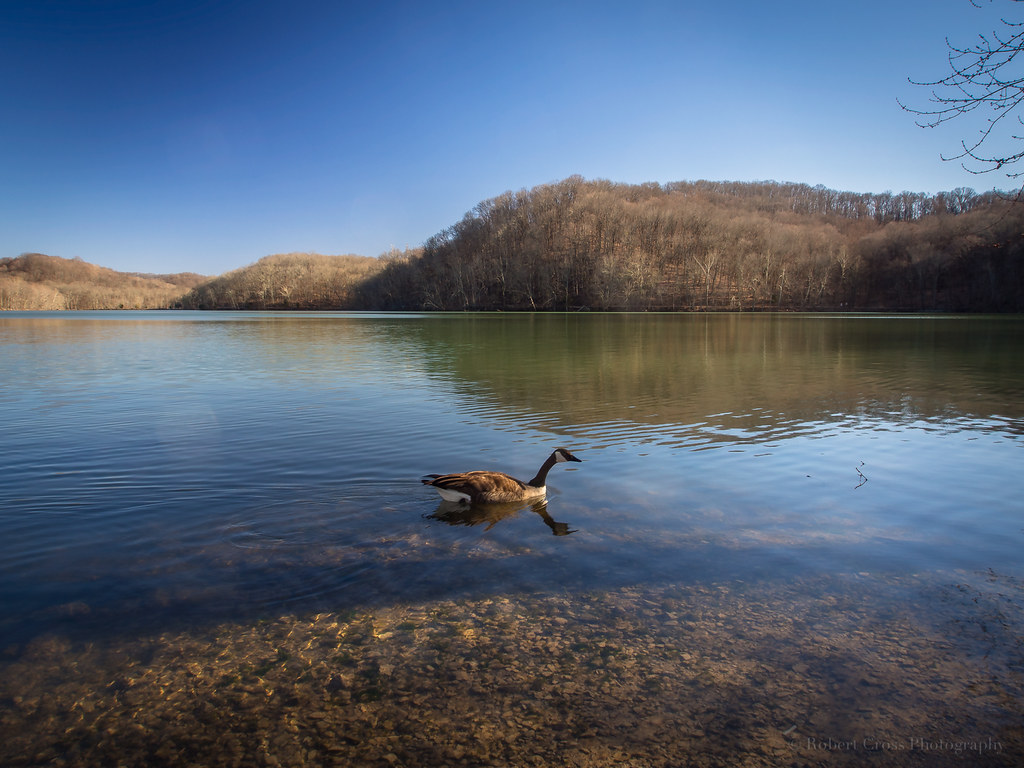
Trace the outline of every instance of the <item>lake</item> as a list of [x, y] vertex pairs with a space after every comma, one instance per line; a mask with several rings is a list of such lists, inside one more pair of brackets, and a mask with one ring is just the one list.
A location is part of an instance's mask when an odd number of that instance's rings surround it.
[[[7, 765], [622, 765], [639, 766], [772, 764], [1017, 765], [1024, 759], [1024, 503], [1024, 317], [758, 314], [311, 314], [149, 312], [0, 313], [0, 763]], [[424, 474], [495, 468], [528, 480], [556, 446], [568, 446], [583, 462], [553, 467], [544, 504], [455, 508], [418, 480]]]

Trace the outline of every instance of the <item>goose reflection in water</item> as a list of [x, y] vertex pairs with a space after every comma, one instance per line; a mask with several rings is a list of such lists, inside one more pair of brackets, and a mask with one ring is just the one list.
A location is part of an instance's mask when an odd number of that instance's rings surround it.
[[555, 521], [547, 512], [547, 499], [538, 499], [528, 503], [519, 502], [509, 503], [468, 504], [456, 502], [442, 501], [436, 511], [424, 517], [441, 521], [451, 525], [472, 526], [486, 524], [487, 531], [502, 520], [516, 516], [519, 512], [528, 509], [539, 515], [555, 536], [564, 536], [575, 532], [567, 523]]

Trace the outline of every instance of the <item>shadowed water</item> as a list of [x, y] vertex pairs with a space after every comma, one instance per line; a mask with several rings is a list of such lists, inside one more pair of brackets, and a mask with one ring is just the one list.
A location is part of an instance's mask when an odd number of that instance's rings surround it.
[[[1016, 317], [910, 317], [766, 315], [305, 315], [162, 313], [0, 314], [3, 383], [0, 398], [0, 643], [15, 660], [35, 638], [56, 634], [101, 643], [235, 622], [465, 599], [577, 597], [598, 591], [704, 589], [723, 584], [778, 589], [799, 602], [800, 585], [857, 579], [880, 605], [922, 600], [956, 584], [1013, 583], [1023, 577], [1024, 321]], [[453, 509], [417, 481], [422, 474], [493, 467], [528, 480], [555, 445], [568, 445], [584, 463], [554, 467], [543, 506]]]

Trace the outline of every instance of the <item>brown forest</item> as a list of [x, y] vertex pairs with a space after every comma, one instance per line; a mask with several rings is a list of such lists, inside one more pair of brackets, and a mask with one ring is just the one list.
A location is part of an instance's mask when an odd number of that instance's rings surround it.
[[707, 182], [629, 185], [571, 177], [561, 182], [504, 194], [479, 204], [456, 224], [429, 239], [421, 251], [387, 257], [380, 273], [361, 288], [364, 304], [385, 309], [590, 309], [635, 310], [859, 309], [994, 311], [1024, 311], [1024, 207], [996, 193], [979, 195], [965, 188], [932, 196], [912, 193], [856, 194], [797, 184]]
[[31, 252], [15, 258], [0, 258], [0, 310], [70, 310], [159, 308], [170, 306], [186, 291], [209, 278], [191, 273], [156, 275], [119, 272], [75, 259], [67, 259]]
[[382, 263], [376, 258], [350, 255], [336, 256], [301, 253], [268, 256], [251, 265], [227, 273], [196, 287], [179, 300], [179, 306], [188, 309], [282, 309], [305, 310], [330, 309], [365, 309], [360, 294], [360, 287], [381, 269]]
[[997, 192], [979, 194], [964, 188], [934, 195], [911, 193], [859, 194], [789, 183], [686, 182], [632, 185], [572, 178], [482, 201], [460, 221], [427, 240], [422, 248], [370, 257], [279, 254], [217, 277], [125, 275], [84, 263], [33, 254], [0, 261], [0, 309], [61, 309], [175, 307], [194, 309], [491, 310], [914, 310], [1024, 312], [1024, 206]]

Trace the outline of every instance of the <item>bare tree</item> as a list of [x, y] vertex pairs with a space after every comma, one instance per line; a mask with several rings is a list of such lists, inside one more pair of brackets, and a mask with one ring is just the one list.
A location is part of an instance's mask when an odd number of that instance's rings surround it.
[[[923, 127], [934, 127], [979, 111], [987, 115], [977, 137], [961, 141], [962, 152], [942, 160], [959, 160], [964, 169], [972, 173], [985, 173], [1015, 164], [1024, 157], [1024, 149], [1014, 152], [1015, 143], [1024, 140], [1024, 122], [1018, 110], [1024, 100], [1024, 78], [1016, 58], [1024, 49], [1024, 22], [1001, 18], [1001, 28], [988, 35], [980, 34], [974, 44], [966, 47], [955, 45], [946, 37], [950, 73], [939, 80], [929, 81], [910, 80], [912, 84], [931, 88], [931, 109], [914, 109], [900, 102], [903, 109], [920, 117], [917, 124]], [[984, 0], [970, 0], [971, 4], [980, 9]], [[1016, 178], [1024, 172], [1007, 172], [1007, 177]], [[1008, 0], [1017, 4], [1024, 0]]]

